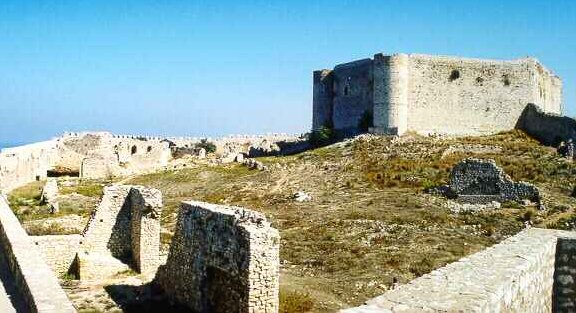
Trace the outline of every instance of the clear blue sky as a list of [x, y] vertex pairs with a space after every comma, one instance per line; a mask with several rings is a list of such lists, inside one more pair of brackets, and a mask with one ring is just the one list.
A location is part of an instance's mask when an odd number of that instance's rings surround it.
[[0, 142], [27, 142], [51, 137], [67, 130], [109, 130], [116, 133], [163, 135], [219, 135], [232, 133], [305, 132], [311, 125], [312, 71], [355, 59], [370, 57], [376, 52], [441, 54], [504, 59], [533, 55], [564, 79], [566, 113], [573, 117], [576, 111], [576, 1], [461, 1], [245, 1], [67, 1], [1, 0], [0, 6]]

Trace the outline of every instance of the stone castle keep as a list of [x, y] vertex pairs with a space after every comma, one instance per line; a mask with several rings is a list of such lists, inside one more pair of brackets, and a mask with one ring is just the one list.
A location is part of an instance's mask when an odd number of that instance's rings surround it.
[[487, 134], [514, 128], [527, 104], [534, 103], [545, 113], [562, 114], [562, 81], [534, 58], [502, 61], [410, 54], [389, 55], [377, 54], [372, 58], [337, 65], [333, 70], [314, 71], [313, 100], [313, 130], [325, 125], [332, 125], [335, 129], [350, 133], [356, 133], [370, 127], [373, 133], [400, 135], [410, 130], [422, 134], [471, 135]]

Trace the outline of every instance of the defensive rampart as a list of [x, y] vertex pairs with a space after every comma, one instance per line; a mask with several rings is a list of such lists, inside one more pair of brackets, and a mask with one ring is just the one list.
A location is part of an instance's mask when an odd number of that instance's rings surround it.
[[551, 312], [572, 312], [576, 307], [576, 293], [575, 289], [576, 271], [576, 233], [572, 232], [531, 228], [503, 241], [499, 244], [438, 269], [392, 291], [368, 301], [365, 306], [344, 310], [345, 313], [392, 312]]
[[77, 312], [74, 308], [63, 290], [60, 286], [54, 273], [42, 259], [42, 256], [28, 236], [9, 207], [7, 202], [3, 196], [0, 196], [0, 251], [4, 256], [9, 265], [12, 276], [15, 280], [16, 285], [23, 297], [27, 307], [27, 312], [39, 312], [54, 313]]

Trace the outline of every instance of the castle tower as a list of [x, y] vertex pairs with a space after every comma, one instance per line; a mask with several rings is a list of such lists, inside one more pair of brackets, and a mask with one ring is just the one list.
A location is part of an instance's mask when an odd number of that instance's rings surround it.
[[332, 109], [333, 87], [333, 79], [331, 70], [320, 70], [318, 71], [314, 71], [313, 78], [313, 130], [319, 129], [319, 128], [332, 120]]
[[390, 56], [386, 56], [377, 53], [374, 57], [374, 125], [372, 132], [381, 134], [396, 135], [400, 135], [407, 131], [407, 127], [408, 102], [409, 58], [407, 54], [398, 54]]

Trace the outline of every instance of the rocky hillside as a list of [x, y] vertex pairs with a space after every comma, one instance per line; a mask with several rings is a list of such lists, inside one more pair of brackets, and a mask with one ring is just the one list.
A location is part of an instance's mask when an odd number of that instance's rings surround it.
[[[490, 136], [450, 139], [424, 137], [409, 135], [399, 138], [366, 135], [330, 146], [287, 157], [258, 158], [268, 169], [263, 171], [251, 170], [239, 164], [219, 165], [199, 160], [191, 160], [180, 170], [134, 177], [126, 183], [151, 186], [162, 190], [165, 203], [162, 240], [166, 247], [169, 243], [180, 200], [192, 199], [243, 206], [263, 212], [281, 232], [281, 304], [284, 312], [332, 312], [340, 308], [355, 305], [384, 292], [396, 283], [403, 283], [464, 256], [478, 251], [516, 233], [528, 225], [567, 229], [576, 227], [576, 200], [570, 196], [575, 183], [576, 166], [555, 154], [555, 149], [542, 146], [518, 131]], [[540, 188], [546, 210], [541, 211], [531, 204], [503, 203], [500, 209], [469, 213], [454, 213], [446, 199], [424, 192], [429, 188], [446, 183], [453, 165], [465, 157], [492, 158], [514, 179], [531, 182]], [[25, 195], [19, 194], [19, 200], [12, 198], [15, 211], [19, 209]]]

